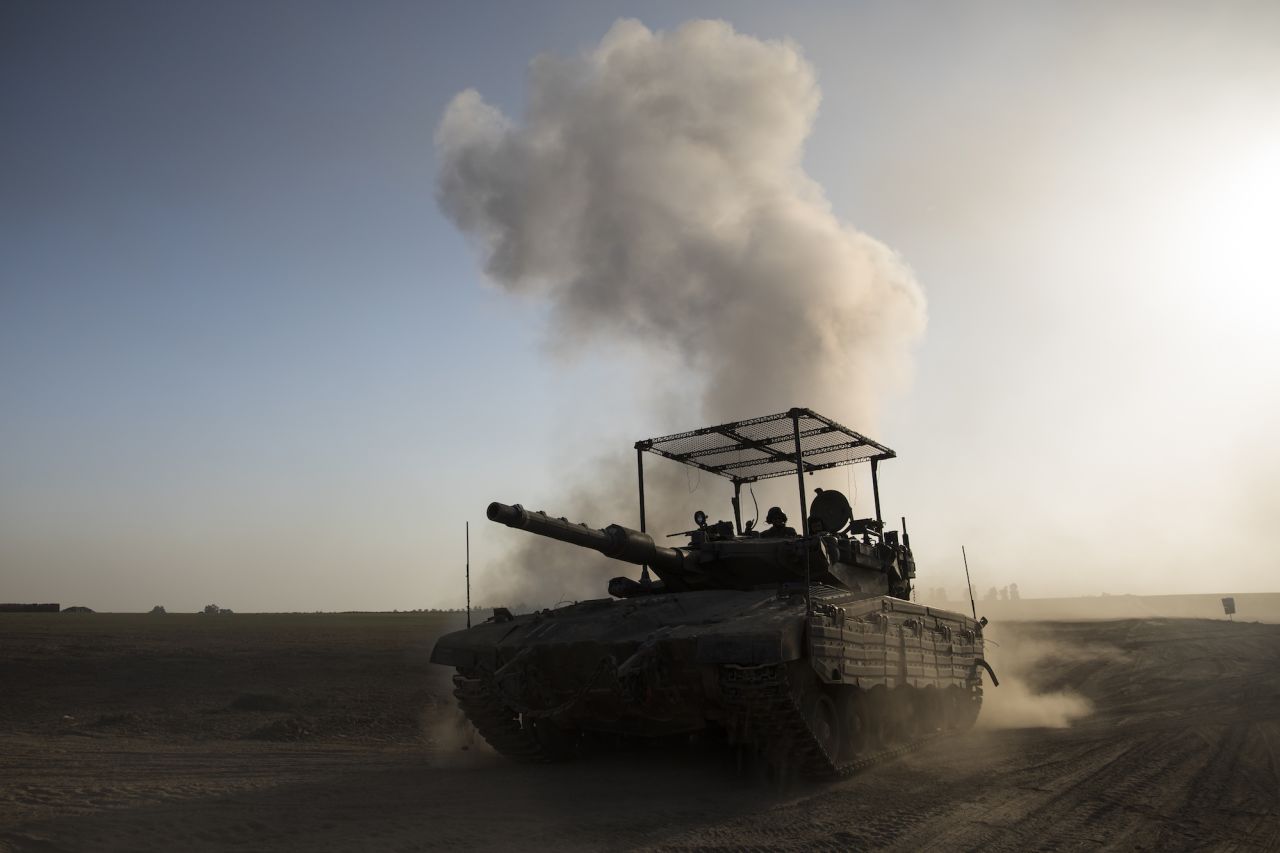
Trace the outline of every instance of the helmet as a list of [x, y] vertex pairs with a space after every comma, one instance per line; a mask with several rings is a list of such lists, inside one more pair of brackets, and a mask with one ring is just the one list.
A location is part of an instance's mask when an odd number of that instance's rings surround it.
[[774, 506], [769, 509], [766, 516], [766, 522], [770, 524], [785, 524], [787, 521], [787, 517], [780, 507]]

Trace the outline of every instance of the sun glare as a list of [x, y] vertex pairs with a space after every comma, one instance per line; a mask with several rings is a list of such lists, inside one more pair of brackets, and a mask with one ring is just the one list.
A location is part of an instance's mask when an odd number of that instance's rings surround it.
[[1233, 161], [1209, 182], [1195, 216], [1204, 239], [1204, 248], [1211, 264], [1249, 291], [1249, 295], [1274, 307], [1280, 261], [1280, 246], [1276, 242], [1275, 228], [1280, 219], [1280, 142]]

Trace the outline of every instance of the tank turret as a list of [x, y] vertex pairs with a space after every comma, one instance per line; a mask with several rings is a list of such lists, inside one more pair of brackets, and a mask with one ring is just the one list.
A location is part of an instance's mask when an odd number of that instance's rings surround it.
[[[486, 510], [489, 520], [601, 553], [606, 557], [650, 568], [660, 579], [652, 583], [646, 574], [638, 581], [625, 577], [614, 578], [609, 584], [610, 595], [623, 598], [662, 593], [712, 589], [747, 590], [790, 583], [824, 583], [858, 592], [888, 594], [908, 600], [915, 567], [908, 546], [899, 543], [895, 532], [883, 536], [875, 519], [852, 520], [849, 515], [847, 500], [838, 491], [819, 491], [811, 505], [807, 527], [813, 531], [810, 535], [774, 539], [751, 531], [735, 536], [732, 523], [709, 524], [701, 511], [695, 518], [699, 528], [685, 532], [691, 543], [683, 548], [660, 547], [648, 534], [613, 523], [600, 530], [515, 505], [492, 502]], [[843, 517], [829, 509], [833, 506], [845, 508]]]

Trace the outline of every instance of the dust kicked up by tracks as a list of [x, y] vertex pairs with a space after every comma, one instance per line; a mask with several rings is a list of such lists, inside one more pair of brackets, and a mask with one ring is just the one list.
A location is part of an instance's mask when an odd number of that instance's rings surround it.
[[425, 661], [434, 636], [455, 626], [446, 618], [423, 615], [168, 617], [13, 614], [0, 619], [0, 679], [11, 688], [0, 710], [0, 851], [221, 849], [314, 850], [385, 849], [942, 849], [1280, 849], [1280, 626], [1186, 620], [1026, 623], [1002, 631], [1002, 648], [1039, 645], [1035, 659], [1020, 661], [1022, 681], [1034, 695], [1077, 696], [1092, 710], [1061, 728], [1019, 727], [1033, 718], [934, 742], [840, 782], [783, 789], [735, 773], [730, 758], [713, 750], [612, 755], [566, 765], [518, 766], [495, 756], [458, 727], [448, 702], [450, 673]]

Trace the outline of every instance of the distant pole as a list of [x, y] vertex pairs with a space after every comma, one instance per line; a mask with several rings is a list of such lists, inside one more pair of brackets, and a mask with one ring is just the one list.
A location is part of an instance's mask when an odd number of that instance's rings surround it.
[[966, 573], [966, 581], [971, 602], [971, 608], [975, 621], [977, 620], [976, 613], [976, 608], [967, 560], [967, 556], [965, 548], [962, 544], [962, 556], [964, 560], [964, 564]]
[[470, 585], [469, 562], [469, 521], [467, 521], [465, 530], [466, 532], [466, 612], [467, 628], [471, 628], [470, 609]]

